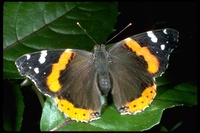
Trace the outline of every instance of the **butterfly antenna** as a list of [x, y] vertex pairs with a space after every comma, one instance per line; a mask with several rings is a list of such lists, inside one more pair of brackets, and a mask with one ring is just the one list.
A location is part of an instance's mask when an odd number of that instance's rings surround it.
[[77, 24], [85, 33], [96, 45], [97, 43], [87, 32], [80, 24], [78, 21]]
[[107, 41], [104, 43], [106, 44], [112, 40], [120, 34], [126, 29], [133, 24], [131, 23], [130, 23], [119, 32], [117, 34]]

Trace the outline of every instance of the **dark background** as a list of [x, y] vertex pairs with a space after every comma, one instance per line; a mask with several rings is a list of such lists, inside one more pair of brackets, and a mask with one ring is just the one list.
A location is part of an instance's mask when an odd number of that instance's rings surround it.
[[[120, 14], [117, 22], [115, 26], [116, 32], [109, 36], [111, 38], [131, 22], [132, 26], [127, 29], [122, 33], [110, 42], [113, 43], [119, 41], [125, 38], [141, 32], [144, 32], [148, 30], [163, 28], [172, 28], [177, 29], [180, 33], [180, 46], [175, 50], [171, 56], [170, 61], [170, 65], [167, 71], [173, 74], [172, 78], [176, 79], [178, 83], [179, 82], [190, 82], [197, 83], [197, 37], [196, 39], [197, 31], [197, 2], [119, 2], [119, 10]], [[165, 110], [161, 120], [160, 124], [156, 126], [148, 131], [160, 131], [161, 126], [165, 127], [169, 130], [178, 123], [181, 122], [183, 123], [174, 131], [197, 131], [197, 106], [190, 107], [185, 106], [181, 107], [176, 107], [169, 109]], [[41, 115], [40, 109], [35, 110], [34, 118], [27, 110], [31, 111], [32, 109], [40, 107], [38, 99], [36, 95], [33, 96], [33, 92], [29, 92], [29, 89], [24, 89], [23, 93], [27, 93], [24, 95], [25, 107], [24, 118], [22, 126], [22, 131], [26, 130], [30, 130], [39, 131], [39, 123]], [[35, 101], [35, 104], [30, 105], [33, 101]]]

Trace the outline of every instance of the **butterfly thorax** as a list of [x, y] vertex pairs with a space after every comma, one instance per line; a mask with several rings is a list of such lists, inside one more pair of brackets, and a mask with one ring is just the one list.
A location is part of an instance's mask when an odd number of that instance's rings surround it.
[[108, 52], [105, 49], [105, 45], [101, 44], [103, 45], [95, 45], [94, 50], [93, 59], [95, 67], [95, 69], [97, 73], [97, 80], [98, 86], [103, 94], [108, 95], [106, 94], [110, 91], [111, 85], [111, 80], [110, 75], [108, 71], [108, 66], [110, 61]]

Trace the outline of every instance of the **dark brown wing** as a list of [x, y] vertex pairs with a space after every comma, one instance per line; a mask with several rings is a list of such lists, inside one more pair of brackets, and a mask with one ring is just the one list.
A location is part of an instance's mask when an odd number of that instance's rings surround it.
[[168, 63], [169, 56], [178, 41], [178, 31], [172, 29], [166, 28], [168, 29], [161, 29], [147, 32], [143, 33], [130, 37], [115, 44], [109, 49], [109, 53], [111, 57], [110, 70], [109, 70], [111, 74], [113, 82], [112, 93], [114, 101], [121, 114], [134, 114], [143, 110], [151, 103], [156, 94], [156, 89], [155, 78], [159, 76], [166, 70]]
[[110, 66], [110, 71], [112, 78], [113, 84], [111, 92], [113, 97], [113, 99], [117, 107], [121, 114], [134, 114], [137, 112], [142, 110], [149, 105], [155, 96], [156, 94], [156, 88], [154, 79], [152, 75], [148, 73], [147, 68], [147, 64], [144, 60], [143, 57], [139, 57], [134, 53], [131, 51], [127, 51], [127, 49], [122, 46], [116, 49], [115, 52], [118, 53], [117, 56], [112, 56], [113, 61]]

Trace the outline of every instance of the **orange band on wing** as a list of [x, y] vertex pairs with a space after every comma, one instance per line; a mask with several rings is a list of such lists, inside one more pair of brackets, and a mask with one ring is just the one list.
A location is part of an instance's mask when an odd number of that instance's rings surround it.
[[136, 113], [141, 111], [143, 110], [150, 105], [150, 104], [153, 100], [156, 95], [156, 84], [153, 84], [155, 85], [146, 88], [142, 93], [141, 97], [138, 98], [126, 104], [125, 106], [128, 107], [128, 111], [127, 109], [126, 112], [122, 112], [123, 115], [123, 113], [126, 114], [136, 114]]
[[159, 63], [157, 58], [153, 55], [151, 53], [148, 49], [147, 47], [142, 47], [134, 40], [130, 38], [126, 38], [128, 39], [125, 39], [125, 42], [128, 47], [131, 48], [132, 51], [137, 52], [135, 53], [139, 56], [143, 56], [148, 65], [148, 71], [151, 73], [156, 73], [158, 71], [159, 67]]
[[58, 62], [54, 64], [53, 65], [51, 74], [47, 77], [47, 84], [49, 88], [52, 92], [56, 92], [60, 90], [61, 86], [58, 79], [60, 76], [60, 72], [65, 69], [66, 69], [66, 66], [69, 62], [71, 58], [73, 52], [68, 51], [64, 51], [61, 55]]
[[74, 120], [84, 122], [88, 122], [92, 120], [94, 120], [100, 118], [97, 114], [96, 116], [94, 111], [90, 109], [86, 110], [87, 109], [78, 108], [74, 107], [74, 105], [65, 99], [58, 99], [56, 96], [55, 100], [59, 109], [70, 118]]

